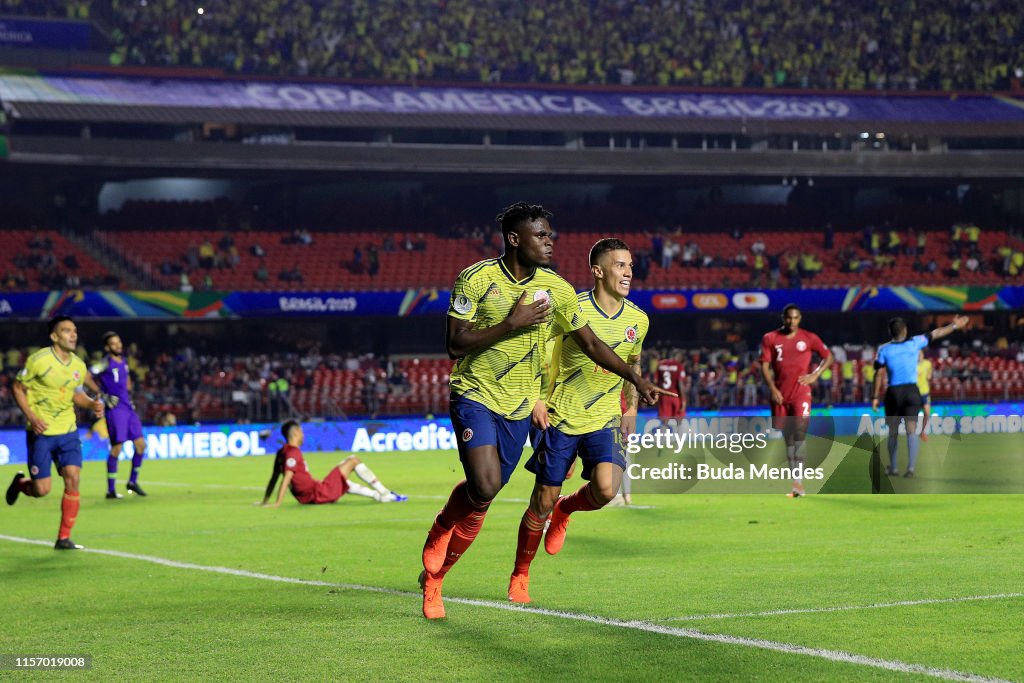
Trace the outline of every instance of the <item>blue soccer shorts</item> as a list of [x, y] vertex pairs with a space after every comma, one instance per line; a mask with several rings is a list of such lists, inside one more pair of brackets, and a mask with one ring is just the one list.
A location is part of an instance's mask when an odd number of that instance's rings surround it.
[[530, 424], [529, 416], [519, 420], [510, 420], [492, 411], [481, 403], [460, 397], [453, 396], [450, 405], [450, 415], [456, 435], [460, 459], [465, 464], [469, 449], [490, 445], [496, 447], [500, 462], [502, 486], [508, 482], [513, 472], [521, 459]]
[[534, 431], [533, 435], [540, 435], [534, 441], [534, 453], [524, 467], [536, 475], [539, 483], [546, 486], [560, 487], [563, 483], [574, 459], [578, 455], [584, 463], [583, 478], [589, 480], [596, 465], [603, 462], [612, 462], [624, 470], [627, 464], [621, 443], [620, 432], [617, 428], [606, 428], [580, 435], [567, 435], [552, 426], [542, 432]]
[[61, 435], [39, 435], [31, 431], [27, 432], [27, 461], [31, 480], [51, 478], [51, 463], [55, 463], [59, 469], [68, 466], [82, 467], [82, 456], [80, 440], [77, 431]]

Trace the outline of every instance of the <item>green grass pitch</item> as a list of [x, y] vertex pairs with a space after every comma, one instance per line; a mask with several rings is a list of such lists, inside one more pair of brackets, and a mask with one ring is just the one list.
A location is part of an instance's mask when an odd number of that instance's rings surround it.
[[[81, 512], [73, 537], [88, 548], [161, 558], [187, 567], [92, 552], [56, 552], [51, 547], [59, 521], [60, 484], [45, 500], [21, 498], [14, 507], [0, 506], [0, 536], [43, 541], [41, 546], [0, 537], [0, 602], [5, 616], [0, 654], [91, 654], [90, 672], [33, 674], [43, 679], [266, 680], [444, 681], [449, 680], [880, 680], [942, 678], [969, 675], [1024, 681], [1022, 497], [1011, 495], [822, 495], [793, 500], [777, 495], [638, 495], [637, 506], [574, 515], [565, 549], [555, 558], [540, 553], [532, 568], [531, 607], [571, 613], [570, 618], [538, 611], [498, 608], [504, 602], [519, 522], [532, 481], [521, 469], [493, 504], [479, 539], [445, 581], [445, 597], [475, 599], [479, 604], [447, 601], [448, 618], [432, 623], [422, 619], [416, 582], [425, 532], [461, 470], [454, 453], [365, 455], [364, 459], [388, 486], [412, 497], [406, 504], [379, 504], [352, 495], [331, 506], [300, 506], [289, 496], [279, 510], [256, 507], [270, 470], [270, 458], [145, 462], [140, 480], [150, 497], [106, 501], [104, 464], [85, 463]], [[322, 478], [340, 454], [310, 454], [312, 474]], [[202, 569], [221, 568], [335, 585], [284, 582]], [[991, 436], [982, 441], [986, 448], [1012, 448], [1011, 437]], [[0, 467], [4, 487], [18, 468]], [[21, 680], [26, 674], [0, 671], [0, 679]], [[854, 655], [853, 661], [834, 661], [836, 652]], [[755, 648], [758, 640], [785, 647]], [[129, 464], [121, 462], [120, 491]]]

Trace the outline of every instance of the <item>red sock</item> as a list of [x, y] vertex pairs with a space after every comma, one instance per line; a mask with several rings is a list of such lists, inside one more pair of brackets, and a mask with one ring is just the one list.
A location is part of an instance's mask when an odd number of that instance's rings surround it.
[[80, 505], [80, 494], [77, 492], [65, 492], [61, 502], [62, 516], [58, 539], [65, 539], [70, 537], [71, 532], [76, 520]]
[[[463, 520], [470, 514], [480, 507], [469, 497], [467, 481], [463, 480], [454, 487], [447, 502], [437, 517], [438, 524], [448, 530]], [[486, 510], [486, 505], [482, 508]]]
[[37, 497], [34, 485], [32, 479], [26, 477], [21, 479], [20, 486], [21, 493], [28, 496], [33, 497]]
[[546, 518], [541, 518], [528, 508], [524, 514], [519, 529], [514, 574], [521, 575], [528, 574], [530, 565], [534, 558], [542, 537]]
[[448, 571], [461, 557], [468, 549], [475, 539], [481, 529], [490, 501], [481, 509], [473, 510], [467, 517], [455, 525], [448, 547], [447, 554], [441, 569], [436, 576], [444, 576]]
[[558, 506], [562, 513], [568, 515], [580, 511], [590, 511], [599, 509], [602, 506], [596, 503], [590, 490], [590, 484], [588, 483], [569, 496], [562, 499], [558, 504]]

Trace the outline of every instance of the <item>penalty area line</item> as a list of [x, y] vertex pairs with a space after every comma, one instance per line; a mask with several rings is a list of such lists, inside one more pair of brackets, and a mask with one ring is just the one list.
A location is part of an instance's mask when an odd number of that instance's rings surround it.
[[[579, 613], [516, 605], [503, 602], [464, 598], [446, 597], [445, 601], [450, 604], [459, 604], [543, 616], [694, 640], [766, 650], [905, 673], [919, 674], [950, 681], [966, 681], [974, 683], [1011, 683], [1002, 679], [948, 669], [936, 668], [894, 660], [886, 660], [842, 651], [808, 647], [788, 643], [713, 633], [658, 624], [640, 620], [623, 620]], [[422, 593], [374, 586], [301, 579], [225, 567], [209, 566], [177, 561], [159, 557], [104, 549], [86, 548], [79, 552], [147, 562], [172, 568], [208, 572], [287, 584], [334, 588], [420, 599]], [[52, 546], [52, 542], [0, 534], [0, 540], [48, 547]]]

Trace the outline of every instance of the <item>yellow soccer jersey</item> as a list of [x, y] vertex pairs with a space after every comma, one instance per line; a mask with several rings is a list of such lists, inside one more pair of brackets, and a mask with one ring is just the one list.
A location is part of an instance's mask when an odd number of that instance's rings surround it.
[[469, 354], [457, 362], [452, 371], [450, 385], [453, 394], [477, 401], [496, 413], [513, 420], [528, 417], [536, 400], [540, 396], [545, 347], [554, 326], [567, 332], [583, 328], [588, 321], [581, 308], [575, 292], [571, 285], [549, 268], [537, 268], [532, 275], [518, 282], [498, 258], [476, 263], [462, 272], [453, 287], [448, 315], [457, 319], [472, 322], [476, 329], [488, 328], [498, 324], [507, 317], [525, 290], [528, 303], [547, 296], [551, 302], [552, 322], [522, 328], [507, 335], [491, 346]]
[[87, 368], [81, 359], [72, 354], [66, 363], [59, 360], [52, 347], [45, 347], [30, 355], [16, 378], [27, 388], [27, 398], [30, 410], [47, 423], [46, 435], [60, 435], [73, 432], [77, 427], [73, 403], [74, 392], [82, 385], [87, 374]]
[[928, 377], [933, 367], [932, 361], [928, 359], [924, 359], [917, 364], [917, 385], [922, 396], [930, 394], [930, 389]]
[[[558, 358], [558, 373], [548, 405], [551, 425], [568, 435], [579, 435], [618, 425], [621, 415], [620, 397], [623, 379], [600, 367], [587, 357], [572, 337], [563, 337], [561, 352]], [[639, 357], [649, 326], [648, 316], [636, 305], [624, 299], [618, 312], [607, 313], [599, 307], [591, 291], [577, 296], [596, 336], [607, 344], [624, 362]]]

